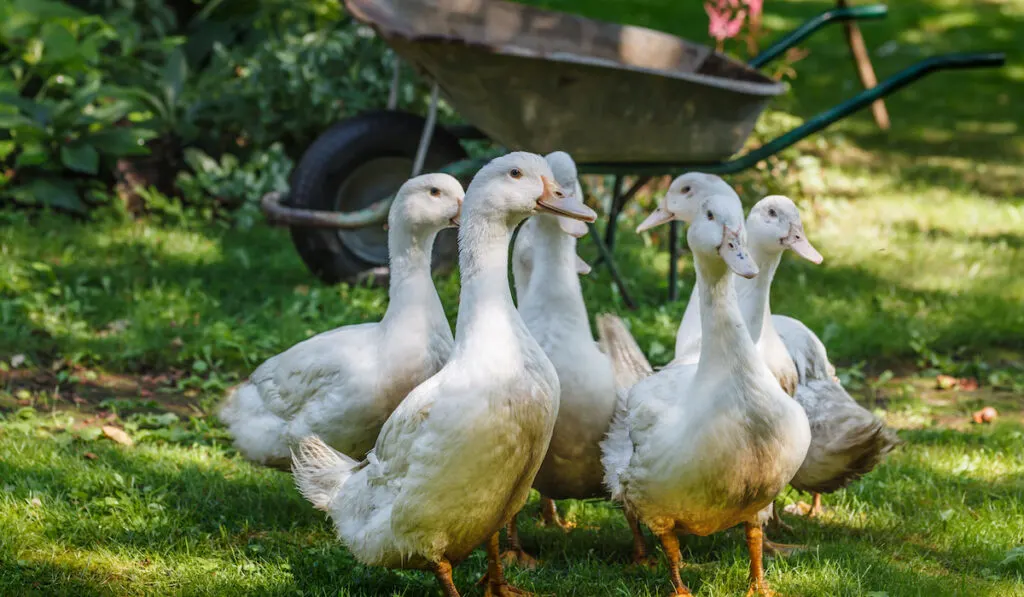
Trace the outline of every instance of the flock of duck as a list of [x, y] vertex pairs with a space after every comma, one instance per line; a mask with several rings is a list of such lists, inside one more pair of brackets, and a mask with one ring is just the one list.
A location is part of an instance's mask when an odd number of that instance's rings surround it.
[[[607, 314], [597, 315], [598, 342], [594, 340], [578, 275], [589, 270], [576, 254], [576, 243], [597, 215], [584, 204], [573, 160], [562, 151], [547, 156], [516, 151], [495, 159], [477, 173], [466, 191], [451, 175], [427, 173], [403, 184], [389, 214], [390, 302], [382, 321], [343, 327], [317, 335], [264, 362], [225, 402], [220, 414], [247, 459], [290, 470], [303, 497], [332, 517], [340, 540], [365, 565], [432, 570], [446, 596], [458, 596], [451, 568], [483, 543], [487, 552], [486, 595], [523, 595], [505, 580], [501, 563], [537, 564], [519, 543], [515, 519], [533, 487], [541, 493], [543, 521], [569, 530], [571, 524], [559, 518], [554, 499], [608, 498], [621, 504], [634, 537], [633, 562], [651, 565], [641, 522], [659, 539], [668, 560], [674, 596], [691, 594], [680, 578], [679, 534], [708, 535], [743, 523], [750, 555], [750, 592], [770, 595], [763, 576], [762, 549], [785, 549], [763, 537], [763, 525], [775, 517], [773, 499], [787, 484], [814, 494], [815, 514], [822, 494], [834, 491], [871, 470], [898, 441], [889, 429], [843, 391], [821, 341], [801, 321], [770, 313], [771, 280], [786, 248], [817, 264], [823, 259], [806, 238], [796, 205], [784, 196], [768, 196], [755, 205], [745, 220], [737, 193], [718, 176], [693, 172], [675, 179], [657, 209], [638, 227], [639, 232], [673, 220], [684, 221], [698, 279], [678, 331], [675, 360], [654, 372], [620, 318]], [[461, 292], [454, 338], [431, 277], [431, 250], [436, 233], [449, 226], [459, 227]], [[516, 305], [508, 281], [509, 242], [521, 222], [512, 255]], [[499, 530], [507, 526], [507, 552], [499, 551]]]

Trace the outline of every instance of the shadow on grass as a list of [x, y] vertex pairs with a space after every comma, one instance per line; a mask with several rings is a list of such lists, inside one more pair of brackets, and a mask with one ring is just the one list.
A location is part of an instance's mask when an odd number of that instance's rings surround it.
[[[43, 540], [49, 550], [125, 554], [129, 568], [135, 559], [153, 555], [173, 566], [189, 557], [212, 559], [229, 568], [249, 561], [275, 569], [287, 564], [288, 574], [273, 585], [314, 595], [346, 589], [351, 595], [430, 594], [436, 591], [431, 574], [412, 571], [391, 571], [361, 566], [335, 541], [332, 527], [293, 490], [290, 476], [181, 446], [161, 452], [146, 443], [129, 450], [103, 443], [73, 443], [65, 447], [45, 446], [26, 463], [0, 460], [0, 477], [15, 488], [16, 500], [38, 495], [45, 506], [39, 512], [43, 535], [25, 539], [29, 545]], [[837, 513], [818, 520], [790, 519], [796, 532], [771, 536], [776, 540], [809, 544], [809, 550], [769, 564], [769, 578], [784, 594], [807, 594], [807, 586], [837, 595], [858, 595], [870, 590], [885, 590], [896, 596], [922, 590], [934, 595], [993, 594], [992, 583], [1017, 580], [1017, 571], [998, 567], [1000, 561], [1018, 540], [1015, 520], [1024, 524], [1024, 475], [1018, 467], [995, 481], [957, 474], [949, 463], [1002, 454], [1012, 463], [1020, 455], [1019, 426], [1007, 424], [988, 433], [927, 430], [900, 432], [906, 444], [876, 471], [847, 490], [826, 499]], [[545, 564], [536, 571], [509, 570], [511, 581], [530, 590], [561, 595], [659, 595], [669, 588], [665, 569], [635, 572], [626, 568], [631, 538], [619, 508], [603, 501], [562, 502], [563, 513], [582, 526], [570, 534], [536, 526], [538, 506], [534, 499], [519, 517], [525, 546]], [[741, 591], [745, 585], [746, 555], [741, 532], [735, 529], [709, 537], [685, 537], [683, 578], [694, 591]], [[105, 594], [125, 580], [104, 579], [103, 569], [84, 571], [59, 559], [29, 562], [13, 573], [27, 586], [38, 585], [40, 594]], [[468, 596], [483, 593], [474, 584], [486, 567], [479, 550], [456, 569], [456, 581]], [[243, 579], [219, 578], [216, 584], [227, 592], [252, 592]], [[0, 562], [15, 562], [17, 541], [5, 536]], [[871, 587], [863, 584], [864, 571], [870, 569]], [[97, 455], [95, 461], [82, 459], [88, 449]], [[109, 496], [116, 496], [121, 504], [105, 504]]]

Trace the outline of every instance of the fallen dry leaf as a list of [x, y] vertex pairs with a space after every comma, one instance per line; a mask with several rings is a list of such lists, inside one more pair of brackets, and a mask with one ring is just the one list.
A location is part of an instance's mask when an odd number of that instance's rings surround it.
[[88, 460], [95, 460], [98, 458], [97, 455], [91, 452], [87, 452], [83, 454], [83, 457]]
[[110, 425], [106, 425], [101, 428], [103, 435], [112, 440], [123, 445], [128, 446], [134, 445], [134, 440], [123, 430], [117, 427]]
[[783, 510], [785, 513], [797, 516], [805, 516], [812, 510], [812, 506], [804, 501], [800, 501], [793, 504], [786, 505]]
[[966, 391], [974, 391], [978, 389], [979, 385], [977, 379], [973, 378], [959, 378], [957, 381], [959, 389]]
[[972, 417], [974, 422], [977, 424], [990, 423], [996, 419], [998, 415], [996, 409], [990, 406], [987, 406], [982, 409], [974, 413]]
[[936, 377], [937, 387], [942, 390], [957, 389], [964, 391], [974, 391], [978, 389], [980, 383], [974, 378], [957, 378], [947, 375], [941, 374]]

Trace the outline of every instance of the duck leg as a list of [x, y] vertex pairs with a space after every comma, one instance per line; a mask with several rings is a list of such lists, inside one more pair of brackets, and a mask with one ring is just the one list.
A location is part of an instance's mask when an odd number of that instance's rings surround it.
[[673, 585], [673, 592], [670, 596], [692, 596], [692, 594], [682, 581], [680, 576], [681, 556], [678, 538], [673, 529], [659, 535], [664, 551], [669, 562], [670, 570], [670, 579]]
[[564, 520], [560, 517], [554, 500], [542, 495], [541, 498], [541, 511], [543, 524], [546, 526], [555, 526], [560, 528], [567, 533], [576, 526], [572, 523]]
[[813, 503], [811, 508], [808, 513], [808, 518], [813, 518], [822, 514], [823, 513], [822, 498], [822, 493], [813, 493]]
[[499, 533], [495, 533], [489, 540], [486, 547], [488, 565], [488, 569], [485, 580], [487, 586], [484, 597], [532, 597], [532, 594], [509, 585], [505, 578], [502, 570], [499, 543]]
[[772, 503], [772, 516], [770, 522], [773, 528], [784, 530], [791, 533], [794, 529], [781, 518], [781, 508], [779, 508], [777, 503]]
[[764, 579], [763, 562], [763, 532], [760, 523], [755, 521], [746, 523], [745, 528], [747, 545], [750, 557], [750, 584], [747, 596], [759, 595], [763, 597], [774, 597], [774, 593], [769, 589]]
[[517, 525], [517, 515], [512, 517], [507, 526], [508, 545], [508, 549], [501, 554], [501, 560], [507, 565], [517, 565], [529, 569], [535, 569], [538, 565], [538, 560], [524, 551], [519, 541]]
[[460, 597], [459, 593], [456, 588], [452, 576], [452, 567], [450, 563], [446, 558], [442, 558], [438, 563], [434, 564], [433, 568], [433, 572], [441, 587], [443, 593], [445, 597]]
[[642, 532], [638, 518], [633, 514], [628, 511], [624, 511], [624, 514], [633, 536], [633, 546], [632, 557], [633, 565], [639, 567], [644, 567], [654, 569], [657, 565], [657, 561], [655, 557], [649, 554], [644, 536]]
[[[786, 557], [790, 555], [794, 552], [805, 547], [804, 545], [800, 545], [777, 543], [769, 540], [766, 532], [763, 531], [763, 551], [773, 555]], [[769, 506], [772, 510], [770, 518], [762, 528], [769, 525], [774, 529], [783, 529], [791, 532], [793, 529], [782, 521], [779, 514], [780, 510], [775, 502]]]

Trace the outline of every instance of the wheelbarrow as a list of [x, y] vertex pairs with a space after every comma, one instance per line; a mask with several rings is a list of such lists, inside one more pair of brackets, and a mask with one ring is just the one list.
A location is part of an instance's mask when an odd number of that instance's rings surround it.
[[[290, 196], [274, 193], [263, 197], [262, 208], [270, 222], [290, 226], [294, 243], [307, 267], [326, 283], [357, 279], [369, 272], [386, 273], [387, 239], [384, 227], [392, 196], [406, 179], [423, 171], [445, 171], [466, 182], [491, 156], [469, 158], [460, 140], [489, 139], [505, 149], [541, 153], [564, 149], [575, 158], [581, 174], [616, 175], [608, 223], [603, 238], [591, 223], [591, 237], [628, 307], [634, 305], [612, 258], [616, 223], [624, 205], [650, 177], [695, 171], [723, 174], [740, 172], [934, 71], [1002, 66], [1003, 53], [948, 54], [924, 59], [751, 151], [738, 155], [767, 104], [787, 87], [757, 71], [828, 23], [885, 17], [883, 5], [837, 8], [820, 14], [788, 33], [746, 64], [685, 39], [641, 27], [615, 24], [498, 0], [344, 0], [348, 13], [375, 30], [398, 55], [434, 83], [427, 117], [393, 110], [399, 74], [396, 66], [389, 109], [361, 114], [335, 124], [310, 146], [293, 174]], [[440, 127], [435, 118], [440, 93], [471, 126]], [[677, 299], [678, 225], [670, 227], [669, 300]], [[456, 254], [454, 233], [446, 230], [435, 246], [435, 265], [451, 264]], [[640, 176], [630, 188], [623, 190], [624, 175]]]

